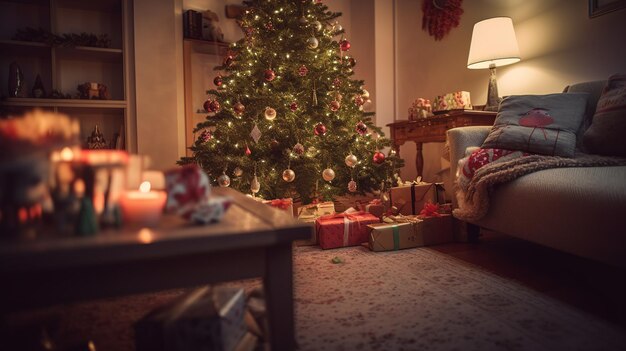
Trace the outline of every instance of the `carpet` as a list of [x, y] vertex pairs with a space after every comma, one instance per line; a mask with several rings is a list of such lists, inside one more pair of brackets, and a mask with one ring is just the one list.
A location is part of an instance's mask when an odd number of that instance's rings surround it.
[[[363, 247], [355, 247], [323, 251], [317, 247], [296, 247], [294, 266], [296, 329], [299, 350], [576, 350], [626, 350], [626, 331], [518, 284], [489, 273], [479, 268], [428, 248], [374, 253]], [[55, 316], [56, 326], [51, 331], [57, 339], [68, 345], [86, 339], [94, 340], [98, 350], [133, 350], [132, 323], [153, 308], [180, 294], [182, 289], [50, 308], [37, 312], [40, 317]], [[251, 290], [260, 281], [245, 281], [237, 283]], [[27, 316], [13, 315], [13, 323], [34, 317], [31, 311]], [[344, 263], [335, 264], [330, 261], [338, 256]]]

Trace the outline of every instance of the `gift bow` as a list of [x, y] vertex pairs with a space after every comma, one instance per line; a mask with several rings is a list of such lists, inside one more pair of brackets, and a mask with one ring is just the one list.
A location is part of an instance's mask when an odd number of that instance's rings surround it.
[[288, 199], [276, 199], [272, 200], [267, 203], [268, 204], [273, 207], [275, 207], [284, 210], [288, 209], [292, 204], [292, 199]]
[[428, 202], [427, 201], [424, 205], [423, 209], [420, 211], [420, 215], [426, 217], [441, 217], [441, 214], [437, 211], [439, 211], [439, 205], [435, 204]]

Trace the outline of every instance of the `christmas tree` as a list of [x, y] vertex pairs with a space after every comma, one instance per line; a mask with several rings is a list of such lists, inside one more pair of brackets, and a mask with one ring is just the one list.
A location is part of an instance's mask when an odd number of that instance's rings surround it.
[[348, 54], [350, 44], [337, 20], [342, 14], [331, 12], [320, 0], [244, 0], [246, 6], [240, 22], [245, 37], [232, 45], [222, 65], [215, 68], [218, 72], [214, 80], [217, 89], [208, 91], [204, 107], [208, 114], [206, 121], [199, 123], [194, 131], [200, 135], [191, 148], [194, 156], [182, 158], [180, 164], [197, 163], [209, 174], [213, 182], [222, 186], [231, 186], [245, 193], [252, 193], [268, 199], [288, 197], [300, 198], [305, 204], [314, 199], [329, 199], [348, 192], [369, 192], [391, 184], [396, 169], [402, 166], [402, 161], [393, 153], [386, 155], [380, 151], [391, 143], [372, 122], [373, 112], [363, 112], [363, 105], [369, 102], [369, 94], [363, 87], [364, 81], [351, 79], [356, 60]]

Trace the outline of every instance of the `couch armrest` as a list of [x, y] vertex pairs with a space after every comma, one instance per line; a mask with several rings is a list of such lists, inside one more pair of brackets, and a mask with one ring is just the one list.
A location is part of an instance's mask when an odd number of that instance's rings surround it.
[[453, 128], [447, 131], [447, 140], [449, 145], [450, 155], [450, 177], [454, 182], [456, 179], [456, 173], [458, 161], [465, 156], [465, 151], [467, 147], [475, 146], [480, 147], [488, 135], [491, 129], [491, 126], [470, 126], [466, 127]]

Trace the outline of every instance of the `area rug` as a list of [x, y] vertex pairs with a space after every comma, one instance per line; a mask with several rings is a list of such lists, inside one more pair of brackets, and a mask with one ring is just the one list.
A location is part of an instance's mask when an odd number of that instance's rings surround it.
[[[421, 248], [390, 252], [371, 252], [362, 246], [324, 251], [316, 247], [296, 247], [294, 254], [296, 329], [299, 350], [580, 350], [626, 350], [626, 331], [518, 284], [431, 249]], [[94, 340], [98, 350], [134, 350], [132, 323], [153, 308], [181, 294], [182, 289], [50, 308], [39, 312], [39, 317], [54, 316], [56, 326], [49, 331], [61, 344], [70, 345], [86, 340]], [[250, 289], [261, 283], [257, 280], [235, 283]], [[34, 319], [31, 312], [28, 316], [13, 316], [15, 324], [21, 318]], [[335, 256], [342, 263], [333, 263]]]

